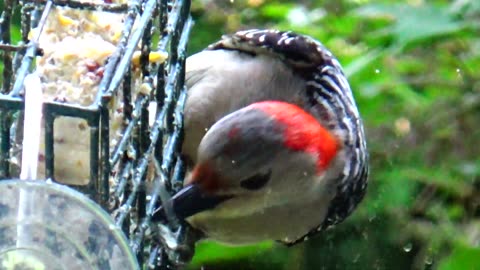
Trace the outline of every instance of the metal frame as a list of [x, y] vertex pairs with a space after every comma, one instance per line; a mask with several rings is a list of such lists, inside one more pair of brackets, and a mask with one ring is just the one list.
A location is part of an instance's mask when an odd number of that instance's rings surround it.
[[[0, 180], [15, 177], [10, 170], [10, 150], [12, 146], [15, 121], [24, 105], [21, 93], [24, 79], [32, 68], [35, 57], [41, 53], [38, 42], [41, 32], [30, 40], [26, 37], [32, 27], [43, 27], [52, 6], [64, 6], [77, 9], [127, 13], [121, 38], [114, 53], [109, 57], [95, 101], [89, 106], [81, 106], [49, 101], [44, 104], [45, 127], [45, 165], [46, 177], [54, 180], [54, 120], [62, 115], [87, 120], [90, 130], [90, 183], [86, 186], [72, 186], [94, 200], [114, 215], [117, 223], [129, 237], [132, 249], [137, 255], [140, 264], [152, 269], [164, 269], [166, 256], [162, 246], [152, 234], [145, 234], [151, 231], [150, 215], [158, 204], [162, 193], [172, 193], [181, 186], [184, 174], [184, 166], [179, 155], [182, 140], [183, 112], [186, 96], [184, 84], [186, 47], [192, 22], [189, 14], [190, 0], [138, 0], [123, 4], [112, 4], [94, 5], [68, 0], [28, 0], [22, 2], [21, 11], [22, 44], [11, 44], [11, 26], [17, 0], [5, 0], [0, 22], [0, 51], [3, 63], [2, 86], [0, 97]], [[110, 122], [107, 104], [119, 91], [123, 91], [125, 125], [121, 138], [113, 149], [110, 148]], [[132, 100], [130, 60], [139, 42], [142, 49], [140, 63], [143, 85], [152, 89], [150, 93], [138, 94], [136, 100]], [[168, 61], [161, 64], [150, 64], [147, 57], [152, 49], [169, 53]], [[154, 164], [156, 178], [151, 179], [155, 188], [149, 195], [145, 189], [146, 173], [150, 164]], [[148, 123], [148, 106], [152, 100], [157, 102], [156, 121], [151, 128]], [[135, 29], [132, 25], [138, 17], [139, 23]], [[155, 37], [159, 39], [158, 44], [152, 44]]]

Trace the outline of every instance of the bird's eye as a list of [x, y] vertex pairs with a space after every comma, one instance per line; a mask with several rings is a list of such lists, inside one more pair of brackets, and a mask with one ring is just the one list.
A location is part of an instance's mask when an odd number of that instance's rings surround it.
[[240, 186], [248, 190], [257, 190], [265, 186], [270, 179], [271, 175], [271, 170], [266, 171], [268, 172], [263, 173], [259, 173], [252, 176], [240, 182]]

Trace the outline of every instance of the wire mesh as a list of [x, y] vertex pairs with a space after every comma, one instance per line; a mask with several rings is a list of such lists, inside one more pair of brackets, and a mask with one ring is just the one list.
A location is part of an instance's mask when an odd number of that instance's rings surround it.
[[[55, 144], [55, 121], [60, 117], [69, 117], [83, 119], [87, 122], [90, 136], [89, 180], [87, 185], [71, 185], [76, 189], [89, 196], [115, 217], [116, 222], [129, 238], [132, 250], [136, 253], [140, 264], [149, 269], [167, 269], [171, 267], [162, 244], [158, 240], [150, 220], [150, 215], [165, 194], [171, 194], [180, 187], [184, 176], [184, 166], [178, 153], [182, 140], [183, 109], [186, 97], [184, 84], [186, 47], [192, 22], [189, 15], [190, 1], [144, 0], [130, 1], [126, 4], [115, 4], [105, 0], [103, 4], [97, 4], [66, 0], [26, 0], [19, 3], [14, 0], [5, 0], [0, 20], [0, 54], [3, 66], [1, 78], [0, 109], [0, 180], [18, 177], [12, 167], [12, 149], [19, 134], [18, 125], [24, 105], [22, 89], [24, 77], [34, 69], [36, 57], [43, 55], [39, 39], [47, 17], [55, 7], [97, 11], [125, 14], [121, 36], [113, 53], [109, 56], [93, 103], [87, 106], [56, 101], [44, 102], [45, 158], [45, 177], [55, 181], [55, 158]], [[109, 105], [114, 98], [121, 98], [123, 106], [121, 110], [124, 124], [117, 139], [112, 138]], [[16, 44], [12, 44], [13, 17], [20, 12], [21, 40]], [[148, 56], [152, 51], [169, 53], [164, 63], [151, 63]], [[137, 48], [141, 49], [139, 73], [132, 72], [132, 56]], [[131, 88], [135, 76], [141, 76], [140, 90]], [[182, 231], [186, 228], [173, 222], [171, 230]], [[153, 124], [149, 124], [149, 119], [156, 110]], [[33, 28], [37, 29], [32, 37], [28, 34]]]

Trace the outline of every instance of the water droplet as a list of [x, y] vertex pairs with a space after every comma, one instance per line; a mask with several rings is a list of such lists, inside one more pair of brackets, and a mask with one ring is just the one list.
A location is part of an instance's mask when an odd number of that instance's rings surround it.
[[380, 70], [379, 69], [375, 69], [375, 73], [378, 74], [380, 73]]
[[460, 73], [461, 70], [458, 68], [456, 70], [457, 73]]
[[231, 163], [234, 164], [237, 162], [234, 160], [232, 160]]
[[412, 243], [407, 243], [403, 248], [404, 251], [408, 253], [409, 252], [411, 251], [413, 247]]
[[206, 133], [209, 129], [207, 128], [206, 128], [204, 129]]
[[432, 265], [433, 263], [433, 258], [429, 255], [428, 254], [425, 258], [424, 263], [427, 265]]

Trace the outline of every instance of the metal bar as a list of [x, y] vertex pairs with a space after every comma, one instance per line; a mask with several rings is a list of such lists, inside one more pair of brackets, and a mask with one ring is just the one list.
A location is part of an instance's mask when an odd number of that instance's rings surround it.
[[23, 100], [19, 98], [11, 98], [10, 96], [6, 95], [0, 94], [0, 109], [9, 110], [19, 110], [23, 109], [24, 105]]
[[[129, 160], [125, 163], [125, 167], [121, 170], [122, 173], [119, 180], [119, 186], [116, 191], [117, 191], [117, 195], [116, 198], [122, 197], [122, 200], [119, 205], [125, 205], [125, 203], [130, 196], [131, 192], [131, 186], [128, 181], [131, 180], [131, 170], [133, 166], [133, 161]], [[121, 227], [125, 234], [129, 236], [130, 234], [130, 223], [131, 223], [129, 218], [130, 211], [127, 211], [126, 220], [123, 222], [121, 222]]]
[[[1, 16], [0, 21], [1, 43], [6, 44], [11, 44], [11, 34], [10, 30], [11, 20], [13, 8], [15, 2], [12, 0], [5, 0], [4, 5], [4, 10]], [[3, 53], [3, 67], [4, 65], [3, 74], [3, 83], [1, 91], [3, 93], [7, 93], [10, 88], [11, 82], [13, 77], [12, 66], [12, 58], [9, 52], [5, 50]]]
[[[161, 175], [165, 178], [170, 175], [173, 165], [174, 152], [179, 150], [179, 143], [181, 139], [181, 134], [183, 127], [183, 110], [186, 100], [186, 90], [184, 87], [177, 99], [177, 105], [175, 111], [176, 128], [171, 131], [175, 134], [169, 134], [168, 140], [162, 151], [162, 155], [154, 157], [162, 159], [160, 166], [156, 166], [157, 170], [157, 174]], [[174, 89], [179, 77], [185, 76], [182, 71], [184, 63], [180, 62], [171, 68], [171, 69], [165, 89], [166, 95], [162, 109], [157, 115], [155, 123], [152, 129], [151, 141], [155, 142], [153, 137], [158, 136], [164, 132], [160, 127], [164, 124], [168, 112], [174, 109], [173, 104], [174, 96], [175, 92]], [[181, 59], [185, 59], [185, 51], [189, 34], [193, 23], [189, 17], [184, 26], [180, 40], [176, 49], [180, 51]], [[151, 214], [156, 204], [158, 195], [159, 194], [155, 193], [152, 196], [149, 206], [147, 208], [147, 217]], [[156, 183], [156, 185], [160, 185], [160, 183]], [[169, 109], [170, 106], [173, 109]]]
[[[126, 12], [129, 9], [127, 4], [103, 3], [93, 3], [77, 1], [65, 0], [55, 0], [51, 2], [56, 6], [67, 7], [75, 9], [83, 10], [100, 11], [118, 13]], [[23, 2], [27, 4], [42, 5], [46, 4], [47, 0], [24, 0]]]
[[[117, 69], [117, 65], [119, 61], [124, 53], [127, 42], [132, 30], [139, 8], [141, 4], [140, 0], [131, 3], [128, 10], [128, 13], [124, 21], [124, 27], [121, 36], [120, 40], [117, 45], [115, 52], [110, 56], [107, 64], [105, 70], [103, 77], [99, 85], [97, 95], [92, 107], [97, 108], [102, 100], [102, 97], [107, 90]], [[106, 99], [104, 103], [109, 102]]]
[[149, 255], [149, 257], [147, 261], [146, 265], [148, 268], [149, 269], [154, 269], [154, 268], [156, 265], [156, 261], [158, 261], [158, 256], [160, 256], [161, 248], [157, 245], [153, 246], [152, 245], [151, 251]]
[[31, 22], [32, 8], [27, 5], [23, 5], [21, 9], [21, 26], [22, 42], [27, 43], [28, 43], [28, 33], [30, 32], [31, 26]]
[[10, 177], [10, 172], [9, 168], [10, 164], [10, 122], [10, 111], [0, 110], [0, 167], [0, 178], [6, 178]]
[[101, 106], [100, 113], [100, 120], [101, 118], [100, 127], [100, 145], [101, 149], [100, 151], [101, 173], [101, 177], [100, 182], [97, 186], [97, 190], [99, 198], [98, 200], [103, 207], [107, 206], [109, 191], [110, 162], [109, 163], [110, 140], [110, 128], [109, 110], [105, 106]]
[[120, 197], [125, 194], [124, 193], [127, 185], [127, 182], [131, 174], [132, 173], [130, 173], [133, 166], [132, 162], [130, 160], [129, 162], [125, 162], [124, 166], [120, 170], [120, 175], [118, 179], [118, 183], [114, 194], [115, 194], [116, 197]]
[[[158, 67], [156, 72], [157, 86], [155, 90], [156, 111], [157, 115], [162, 109], [164, 105], [165, 95], [165, 77], [168, 75], [165, 73], [166, 69], [166, 63], [161, 63]], [[168, 5], [167, 1], [161, 1], [159, 9], [160, 14], [159, 23], [160, 35], [159, 42], [157, 45], [157, 49], [161, 50], [165, 50], [170, 36], [167, 29], [168, 17], [166, 12]], [[153, 162], [158, 171], [159, 167], [160, 168], [162, 160], [162, 148], [163, 144], [162, 141], [157, 141], [155, 146], [154, 153], [154, 158]]]
[[136, 47], [140, 40], [146, 28], [148, 23], [151, 19], [152, 15], [157, 3], [157, 0], [149, 0], [145, 3], [145, 7], [142, 16], [140, 17], [139, 26], [132, 34], [130, 41], [127, 45], [114, 74], [110, 84], [105, 92], [103, 92], [103, 97], [107, 99], [105, 102], [109, 100], [108, 97], [112, 96], [116, 90], [119, 86], [126, 71], [130, 64], [132, 56]]
[[20, 67], [17, 72], [15, 82], [12, 90], [10, 94], [12, 96], [17, 96], [23, 88], [23, 83], [24, 79], [27, 74], [38, 49], [38, 41], [42, 32], [44, 26], [49, 13], [52, 7], [52, 1], [47, 1], [38, 26], [38, 31], [32, 40], [29, 42], [27, 50]]
[[[98, 196], [94, 196], [96, 191], [98, 190], [99, 168], [100, 164], [99, 157], [99, 142], [100, 138], [99, 119], [97, 118], [89, 124], [90, 128], [90, 168], [90, 180], [87, 189], [94, 199], [98, 199]], [[97, 116], [98, 118], [98, 113]]]
[[[7, 52], [12, 52], [21, 50], [26, 48], [28, 46], [24, 45], [16, 45], [4, 44], [0, 44], [0, 50]], [[5, 58], [2, 62], [5, 63]], [[4, 68], [5, 66], [5, 64], [4, 64]], [[9, 88], [8, 86], [7, 90]], [[4, 34], [3, 32], [2, 34]], [[3, 40], [2, 42], [4, 42]], [[11, 71], [11, 68], [10, 69]]]
[[[142, 36], [141, 43], [140, 67], [141, 68], [142, 76], [143, 78], [151, 76], [150, 75], [149, 55], [151, 51], [152, 30], [153, 22], [152, 18], [146, 22], [147, 23], [146, 27]], [[156, 5], [152, 11], [154, 14], [157, 10], [157, 6]], [[142, 13], [144, 12], [142, 9]], [[152, 15], [153, 18], [153, 14]]]
[[136, 199], [138, 190], [140, 186], [140, 182], [134, 182], [132, 178], [132, 183], [133, 183], [131, 191], [131, 193], [126, 200], [125, 203], [120, 206], [118, 211], [118, 215], [116, 218], [116, 224], [120, 226], [122, 225], [125, 220], [128, 214], [130, 213], [132, 205], [134, 205], [134, 203]]
[[175, 132], [169, 137], [165, 145], [163, 153], [163, 160], [161, 168], [167, 172], [171, 172], [174, 164], [173, 160], [175, 159], [175, 154], [178, 150], [181, 138], [180, 131], [183, 127], [182, 120], [183, 122], [183, 116], [178, 112], [183, 109], [186, 99], [186, 94], [184, 90], [178, 100], [178, 104], [179, 104], [176, 108], [176, 115], [180, 118], [176, 122], [175, 128]]
[[125, 150], [127, 149], [130, 138], [131, 139], [134, 129], [137, 125], [140, 118], [141, 108], [146, 104], [148, 100], [148, 96], [141, 95], [136, 102], [135, 107], [132, 118], [130, 119], [126, 128], [123, 133], [123, 135], [111, 155], [110, 162], [110, 166], [113, 167], [118, 161], [122, 155]]
[[[167, 26], [170, 37], [168, 40], [162, 40], [159, 45], [159, 49], [170, 44], [170, 62], [171, 68], [169, 72], [169, 77], [172, 78], [172, 69], [175, 69], [178, 62], [178, 50], [179, 40], [181, 37], [180, 33], [184, 30], [184, 24], [188, 17], [188, 14], [184, 14], [186, 10], [189, 10], [190, 1], [176, 1], [170, 14], [169, 19]], [[167, 109], [167, 117], [165, 121], [166, 127], [168, 132], [171, 132], [173, 129], [173, 109], [172, 104], [173, 100], [178, 92], [174, 90], [176, 83], [175, 81], [169, 80], [165, 89], [166, 95], [163, 109]]]
[[[46, 178], [54, 179], [54, 123], [55, 117], [53, 114], [49, 113], [44, 113], [44, 117], [45, 143], [45, 166]], [[46, 109], [44, 106], [44, 110]]]
[[53, 112], [59, 115], [84, 119], [88, 121], [90, 125], [97, 122], [99, 118], [98, 115], [98, 110], [95, 108], [87, 107], [79, 105], [56, 102], [52, 101], [44, 102], [44, 107], [47, 108], [45, 112]]

